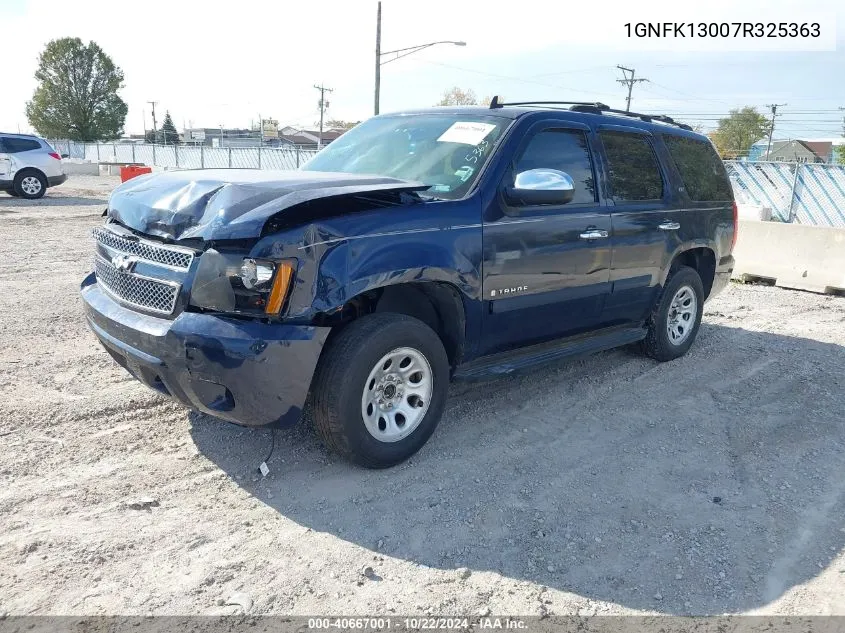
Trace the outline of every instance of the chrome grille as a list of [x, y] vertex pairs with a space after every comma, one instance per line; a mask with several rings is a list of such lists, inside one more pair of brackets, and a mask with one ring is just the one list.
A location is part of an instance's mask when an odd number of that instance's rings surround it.
[[99, 284], [110, 294], [120, 301], [137, 308], [168, 315], [173, 312], [180, 288], [179, 284], [119, 271], [108, 261], [98, 255], [95, 259], [95, 273]]
[[129, 254], [152, 263], [160, 264], [180, 270], [188, 270], [193, 260], [193, 254], [189, 251], [166, 245], [160, 245], [144, 240], [137, 240], [128, 238], [103, 228], [95, 228], [93, 232], [94, 238], [98, 243], [113, 251]]

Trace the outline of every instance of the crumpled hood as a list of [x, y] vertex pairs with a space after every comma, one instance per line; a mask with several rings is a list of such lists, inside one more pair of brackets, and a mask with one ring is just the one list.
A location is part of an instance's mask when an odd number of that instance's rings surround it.
[[109, 197], [108, 216], [141, 233], [177, 240], [191, 238], [208, 240], [253, 238], [259, 236], [266, 220], [284, 210], [315, 199], [382, 191], [417, 191], [427, 189], [427, 185], [386, 177], [311, 171], [276, 171], [221, 169], [164, 172], [136, 177], [118, 186]]

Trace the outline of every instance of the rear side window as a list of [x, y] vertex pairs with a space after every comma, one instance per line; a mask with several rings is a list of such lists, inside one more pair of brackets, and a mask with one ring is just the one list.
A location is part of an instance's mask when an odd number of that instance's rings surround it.
[[17, 153], [42, 148], [39, 142], [34, 140], [9, 137], [4, 137], [2, 140], [3, 151], [7, 153]]
[[613, 200], [619, 202], [658, 200], [663, 197], [663, 182], [656, 156], [649, 140], [642, 135], [619, 132], [599, 132], [609, 164], [609, 175]]
[[689, 198], [694, 201], [723, 201], [732, 200], [732, 189], [723, 164], [712, 146], [708, 143], [687, 138], [667, 135], [662, 138], [679, 172]]
[[573, 179], [575, 187], [574, 198], [570, 204], [593, 203], [596, 199], [596, 191], [589, 148], [585, 134], [581, 131], [557, 129], [550, 129], [539, 132], [532, 137], [516, 164], [515, 173], [540, 168], [553, 169], [565, 172]]

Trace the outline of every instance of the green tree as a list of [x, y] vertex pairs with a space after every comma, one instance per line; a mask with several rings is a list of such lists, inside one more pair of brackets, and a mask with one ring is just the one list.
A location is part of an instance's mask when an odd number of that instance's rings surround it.
[[728, 117], [720, 119], [716, 130], [709, 135], [720, 155], [724, 159], [735, 158], [739, 156], [746, 156], [750, 148], [754, 143], [767, 136], [770, 126], [768, 119], [757, 111], [754, 107], [747, 106], [743, 108], [731, 110]]
[[834, 158], [836, 163], [843, 165], [845, 165], [845, 143], [834, 147]]
[[114, 139], [121, 135], [128, 109], [127, 105], [116, 92], [123, 86], [124, 74], [94, 41], [90, 41], [87, 46], [78, 38], [60, 38], [49, 42], [39, 57], [39, 64], [35, 74], [38, 85], [31, 100], [26, 105], [26, 114], [30, 123], [40, 135], [52, 138], [64, 138], [81, 141], [90, 141]]
[[160, 130], [156, 135], [161, 143], [168, 145], [177, 145], [180, 141], [179, 135], [174, 124], [169, 111], [166, 111], [165, 117]]
[[440, 101], [434, 105], [439, 106], [444, 106], [477, 105], [478, 103], [475, 93], [471, 89], [467, 90], [464, 90], [456, 86], [444, 92]]

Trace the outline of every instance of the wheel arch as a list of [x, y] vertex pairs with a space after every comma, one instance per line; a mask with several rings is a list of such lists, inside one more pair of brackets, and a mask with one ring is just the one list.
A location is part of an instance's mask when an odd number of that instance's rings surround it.
[[46, 175], [43, 171], [36, 167], [32, 166], [27, 166], [18, 170], [15, 174], [14, 180], [25, 177], [28, 174], [35, 174], [41, 176], [46, 182], [48, 179]]
[[332, 338], [348, 324], [363, 315], [374, 313], [395, 313], [413, 317], [425, 323], [437, 334], [443, 344], [451, 367], [456, 367], [464, 359], [467, 336], [467, 313], [464, 295], [457, 286], [448, 282], [435, 280], [407, 281], [368, 289], [357, 294], [330, 315], [325, 315], [319, 322], [332, 326]]
[[706, 301], [710, 294], [714, 283], [716, 266], [716, 251], [711, 245], [691, 244], [678, 250], [673, 256], [670, 265], [664, 273], [661, 285], [665, 285], [669, 273], [681, 266], [687, 266], [697, 271], [701, 279]]

